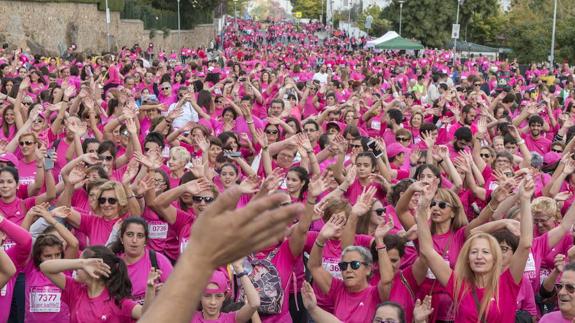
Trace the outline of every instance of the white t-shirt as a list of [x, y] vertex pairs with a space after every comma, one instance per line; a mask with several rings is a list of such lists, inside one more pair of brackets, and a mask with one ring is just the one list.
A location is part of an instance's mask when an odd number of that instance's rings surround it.
[[[199, 117], [197, 112], [192, 106], [190, 102], [185, 102], [182, 106], [183, 111], [182, 115], [174, 119], [172, 126], [176, 129], [184, 127], [189, 121], [197, 122], [199, 121]], [[176, 108], [177, 103], [172, 103], [168, 109], [168, 113]]]

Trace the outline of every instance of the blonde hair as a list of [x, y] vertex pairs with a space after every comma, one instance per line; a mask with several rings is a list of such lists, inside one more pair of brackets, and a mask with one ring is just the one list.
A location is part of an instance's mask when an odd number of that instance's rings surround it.
[[488, 242], [493, 258], [493, 266], [488, 275], [487, 283], [484, 287], [484, 294], [479, 306], [478, 323], [483, 315], [486, 318], [489, 304], [493, 297], [497, 306], [499, 306], [499, 279], [502, 273], [502, 254], [499, 244], [495, 238], [489, 234], [480, 232], [470, 236], [463, 246], [458, 256], [454, 271], [454, 298], [455, 308], [458, 309], [463, 296], [466, 292], [470, 292], [469, 287], [476, 288], [475, 274], [472, 270], [469, 263], [469, 255], [473, 242], [478, 239], [483, 239]]
[[171, 156], [173, 154], [174, 157], [180, 160], [184, 160], [186, 163], [190, 162], [191, 158], [191, 155], [188, 150], [180, 146], [176, 146], [172, 148], [171, 148], [170, 152]]
[[127, 212], [128, 206], [128, 200], [126, 192], [122, 184], [114, 181], [108, 181], [95, 189], [94, 199], [90, 200], [90, 203], [92, 208], [96, 214], [100, 214], [101, 209], [98, 200], [101, 196], [103, 192], [108, 191], [114, 191], [119, 207], [119, 216]]
[[555, 200], [549, 197], [540, 196], [534, 199], [531, 204], [531, 209], [532, 213], [539, 213], [553, 216], [556, 220], [560, 220], [560, 211]]
[[[465, 214], [463, 205], [458, 195], [451, 191], [443, 188], [438, 188], [434, 197], [450, 204], [454, 216], [451, 220], [450, 230], [454, 232], [468, 224], [468, 220], [466, 214]], [[433, 235], [436, 231], [436, 226], [434, 222], [431, 222], [431, 231]]]
[[323, 211], [323, 219], [326, 223], [333, 215], [341, 212], [345, 212], [346, 220], [351, 213], [351, 206], [346, 199], [342, 198], [343, 199], [332, 199], [327, 202], [325, 207]]

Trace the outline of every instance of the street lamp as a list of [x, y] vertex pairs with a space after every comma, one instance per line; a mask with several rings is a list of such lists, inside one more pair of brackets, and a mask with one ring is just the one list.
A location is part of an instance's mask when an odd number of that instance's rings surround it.
[[237, 12], [236, 5], [238, 0], [234, 0], [234, 20], [236, 32], [237, 32], [238, 28], [237, 19]]
[[178, 18], [178, 53], [182, 52], [181, 51], [181, 33], [180, 16], [180, 0], [177, 0], [177, 4]]
[[550, 66], [551, 70], [553, 70], [554, 58], [555, 37], [556, 30], [556, 26], [557, 6], [557, 0], [554, 0], [554, 10], [553, 17], [552, 36], [551, 48], [550, 59]]
[[406, 0], [400, 0], [398, 1], [400, 5], [400, 12], [399, 29], [399, 34], [401, 37], [402, 33], [402, 10], [403, 4], [404, 4]]
[[105, 1], [105, 6], [106, 24], [106, 33], [107, 43], [107, 47], [108, 53], [111, 49], [110, 36], [110, 12], [108, 4], [108, 0]]
[[352, 4], [352, 0], [349, 0], [349, 4], [348, 17], [348, 35], [351, 39], [351, 16]]
[[[459, 18], [460, 6], [463, 2], [465, 0], [457, 0], [457, 12], [456, 17], [457, 33], [457, 37], [453, 37], [454, 39], [454, 45], [453, 62], [454, 67], [456, 62], [457, 45], [457, 41], [459, 37]], [[451, 36], [456, 36], [454, 35], [453, 35], [453, 31]]]

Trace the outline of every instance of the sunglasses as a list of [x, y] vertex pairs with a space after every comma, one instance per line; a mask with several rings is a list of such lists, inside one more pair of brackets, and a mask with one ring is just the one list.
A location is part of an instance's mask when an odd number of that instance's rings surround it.
[[345, 262], [343, 261], [338, 263], [338, 267], [339, 267], [341, 271], [343, 271], [347, 270], [349, 264], [352, 270], [356, 270], [360, 268], [361, 264], [367, 265], [367, 263], [359, 261], [355, 261]]
[[374, 210], [378, 216], [382, 216], [384, 214], [385, 210], [384, 208], [379, 208]]
[[23, 102], [20, 104], [25, 105], [32, 105], [32, 102]]
[[34, 142], [32, 141], [20, 141], [19, 144], [21, 146], [30, 146], [34, 144]]
[[489, 158], [492, 156], [489, 154], [480, 154], [480, 157], [485, 158]]
[[396, 141], [401, 142], [406, 142], [410, 141], [410, 138], [404, 137], [396, 137], [396, 139], [395, 137]]
[[274, 135], [278, 134], [279, 131], [277, 130], [266, 130], [265, 133], [267, 134]]
[[119, 201], [115, 198], [111, 197], [107, 198], [103, 197], [99, 197], [101, 198], [98, 198], [98, 203], [101, 205], [105, 204], [106, 202], [111, 205], [114, 205]]
[[475, 83], [474, 86], [481, 86], [481, 83]]
[[349, 146], [353, 149], [354, 148], [362, 148], [362, 145], [360, 144], [356, 145], [352, 144]]
[[432, 202], [431, 200], [430, 206], [431, 208], [437, 205], [440, 209], [444, 209], [448, 207], [452, 207], [453, 206], [449, 203], [444, 201], [439, 201], [433, 200]]
[[575, 293], [575, 285], [571, 284], [561, 283], [556, 283], [555, 286], [557, 292], [558, 292], [565, 287], [566, 291], [571, 294]]
[[197, 203], [201, 203], [203, 201], [207, 204], [208, 204], [214, 201], [216, 199], [212, 197], [202, 196], [193, 196], [192, 198], [193, 202]]
[[372, 322], [373, 323], [399, 323], [399, 322], [393, 319], [388, 319], [374, 318]]
[[221, 104], [224, 102], [222, 100], [218, 100], [214, 102], [217, 104]]
[[170, 87], [165, 87], [163, 88], [161, 89], [163, 90], [170, 90]]
[[100, 155], [99, 158], [101, 160], [111, 161], [113, 160], [113, 156], [106, 156]]
[[563, 150], [555, 149], [551, 149], [552, 152], [561, 153], [563, 152]]

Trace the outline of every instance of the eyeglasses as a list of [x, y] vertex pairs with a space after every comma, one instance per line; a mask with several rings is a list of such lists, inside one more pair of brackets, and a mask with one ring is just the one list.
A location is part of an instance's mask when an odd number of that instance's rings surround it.
[[352, 144], [349, 146], [353, 149], [354, 148], [362, 148], [362, 145], [360, 144], [354, 145], [356, 144]]
[[208, 204], [214, 201], [216, 199], [212, 197], [202, 196], [193, 196], [192, 198], [193, 202], [197, 203], [201, 203], [203, 201], [207, 204]]
[[266, 130], [265, 133], [270, 135], [274, 135], [278, 134], [279, 131], [277, 130]]
[[170, 90], [170, 87], [163, 87], [162, 90]]
[[410, 138], [406, 137], [396, 137], [396, 139], [395, 137], [396, 141], [401, 142], [409, 142], [410, 140]]
[[23, 102], [20, 104], [25, 105], [32, 105], [32, 102]]
[[481, 83], [475, 83], [474, 86], [481, 86]]
[[506, 253], [511, 250], [511, 248], [507, 246], [500, 246], [502, 253]]
[[308, 129], [304, 128], [304, 132], [307, 133], [311, 133], [316, 131], [316, 129], [306, 128]]
[[444, 209], [448, 207], [452, 207], [453, 206], [449, 203], [444, 201], [440, 201], [432, 200], [430, 204], [430, 206], [431, 208], [436, 206], [437, 205], [440, 209]]
[[571, 284], [563, 283], [556, 283], [555, 286], [557, 292], [558, 292], [565, 287], [566, 291], [571, 294], [575, 293], [575, 285]]
[[561, 153], [564, 151], [560, 149], [551, 149], [552, 152]]
[[39, 118], [37, 119], [36, 119], [32, 122], [35, 123], [43, 123], [44, 119]]
[[485, 158], [489, 158], [492, 156], [489, 154], [480, 154], [480, 157]]
[[355, 261], [345, 262], [343, 261], [338, 263], [338, 267], [339, 267], [341, 271], [343, 271], [347, 270], [349, 264], [352, 270], [356, 270], [360, 268], [361, 264], [367, 265], [367, 263], [359, 261]]
[[546, 222], [550, 220], [552, 218], [549, 216], [541, 218], [533, 218], [534, 225], [535, 224], [541, 224]]
[[111, 205], [114, 205], [119, 201], [115, 198], [111, 197], [107, 198], [103, 197], [99, 197], [101, 198], [98, 198], [98, 203], [101, 205], [105, 204], [106, 202]]
[[20, 141], [19, 144], [21, 146], [30, 146], [34, 144], [34, 142], [32, 141]]
[[108, 156], [100, 155], [99, 158], [101, 160], [111, 161], [113, 160], [113, 156]]
[[382, 216], [384, 214], [385, 210], [384, 208], [377, 208], [379, 209], [375, 209], [374, 211], [374, 213], [375, 211], [378, 216]]

